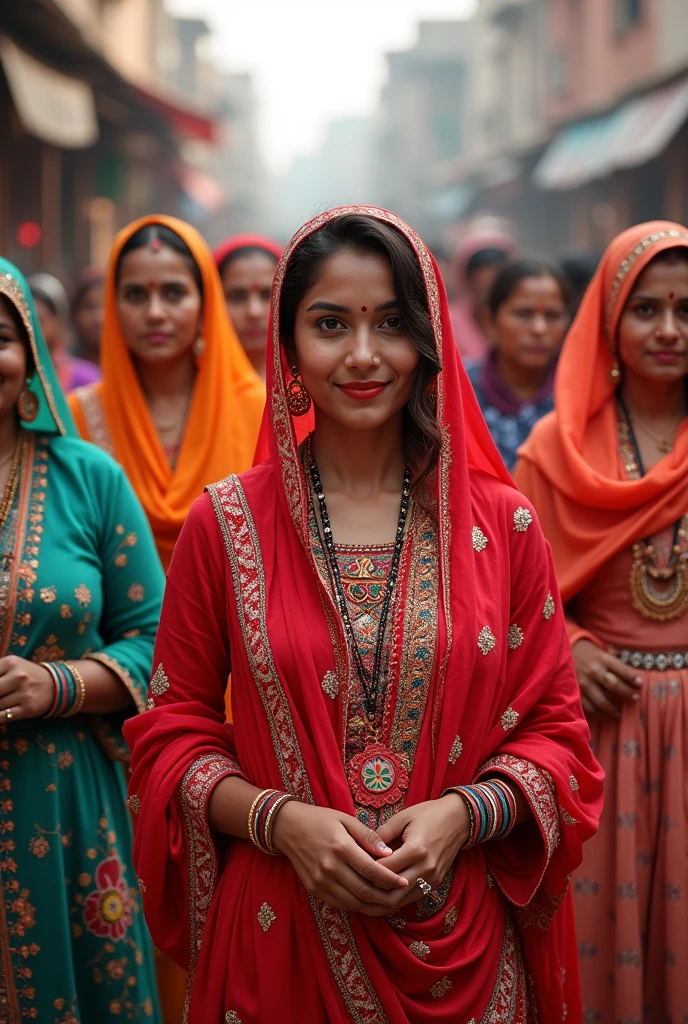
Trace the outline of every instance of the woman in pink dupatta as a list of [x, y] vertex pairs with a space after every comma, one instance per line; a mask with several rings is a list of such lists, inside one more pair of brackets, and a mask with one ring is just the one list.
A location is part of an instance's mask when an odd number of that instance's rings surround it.
[[[297, 232], [281, 257], [273, 293], [268, 413], [263, 427], [270, 457], [252, 470], [216, 483], [192, 508], [170, 566], [147, 712], [126, 728], [134, 758], [129, 800], [135, 816], [135, 856], [148, 924], [158, 947], [190, 970], [186, 1020], [192, 1024], [286, 1022], [388, 1024], [426, 1021], [524, 1024], [580, 1021], [580, 996], [568, 879], [596, 825], [601, 803], [601, 773], [590, 751], [550, 554], [529, 506], [511, 483], [486, 428], [454, 346], [443, 285], [428, 250], [408, 226], [386, 211], [356, 206], [323, 213]], [[309, 446], [297, 442], [313, 425], [312, 415], [295, 420], [288, 396], [314, 379], [296, 376], [289, 327], [281, 321], [295, 253], [348, 232], [347, 257], [372, 260], [401, 249], [420, 290], [413, 309], [399, 279], [399, 260], [381, 259], [400, 307], [388, 323], [397, 331], [419, 317], [433, 349], [423, 353], [403, 420], [407, 449], [420, 404], [437, 456], [425, 476], [414, 474], [402, 555], [385, 644], [387, 668], [376, 743], [367, 747], [355, 661], [366, 642], [390, 545], [335, 546], [349, 597], [365, 606], [350, 642], [328, 565], [308, 469]], [[518, 798], [520, 824], [504, 839], [460, 850], [469, 832], [454, 824], [460, 800], [446, 789], [495, 775], [507, 780]], [[288, 856], [270, 856], [248, 840], [246, 809], [266, 785], [296, 798], [281, 806], [273, 837]], [[364, 283], [359, 307], [323, 319], [352, 325], [335, 345], [363, 335], [370, 299]], [[357, 866], [358, 881], [344, 899], [332, 896], [343, 859]], [[361, 755], [391, 773], [393, 783], [362, 785]], [[325, 415], [316, 401], [313, 451], [324, 460]], [[231, 660], [234, 724], [224, 722], [224, 689]], [[333, 838], [318, 864], [308, 851]]]

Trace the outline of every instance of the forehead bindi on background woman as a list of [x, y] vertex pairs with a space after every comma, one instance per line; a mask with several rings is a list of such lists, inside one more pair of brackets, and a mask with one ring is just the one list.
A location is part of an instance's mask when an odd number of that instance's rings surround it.
[[361, 309], [362, 312], [367, 312], [368, 307], [366, 306], [362, 306]]

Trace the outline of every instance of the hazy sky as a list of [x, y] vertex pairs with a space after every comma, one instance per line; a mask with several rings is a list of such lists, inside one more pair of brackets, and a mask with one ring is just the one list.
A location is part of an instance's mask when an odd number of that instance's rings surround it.
[[222, 65], [234, 71], [253, 72], [261, 109], [260, 140], [269, 168], [282, 171], [296, 155], [315, 150], [327, 121], [351, 115], [368, 114], [374, 110], [385, 73], [384, 56], [386, 51], [404, 49], [413, 44], [418, 20], [456, 19], [472, 14], [477, 0], [167, 0], [167, 8], [174, 14], [206, 18], [214, 29], [213, 54]]

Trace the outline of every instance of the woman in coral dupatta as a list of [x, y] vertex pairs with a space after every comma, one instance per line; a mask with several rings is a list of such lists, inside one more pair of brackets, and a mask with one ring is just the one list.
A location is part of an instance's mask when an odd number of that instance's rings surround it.
[[164, 569], [168, 566], [177, 537], [191, 505], [207, 484], [230, 472], [241, 472], [251, 464], [265, 400], [264, 386], [252, 368], [227, 317], [221, 286], [210, 249], [194, 227], [174, 218], [153, 214], [129, 225], [119, 233], [112, 249], [105, 284], [105, 308], [101, 350], [103, 381], [77, 390], [70, 396], [70, 405], [81, 436], [104, 449], [121, 463], [148, 516]]
[[585, 1019], [605, 1024], [636, 1020], [683, 1021], [688, 1007], [686, 901], [688, 890], [688, 818], [685, 792], [688, 751], [688, 399], [688, 228], [668, 222], [651, 222], [627, 230], [610, 245], [584, 299], [563, 349], [555, 387], [555, 411], [539, 423], [521, 452], [515, 480], [535, 504], [554, 555], [584, 706], [590, 717], [594, 749], [607, 773], [605, 810], [598, 833], [588, 847], [574, 886], [580, 947]]
[[[601, 772], [591, 755], [551, 559], [531, 510], [511, 483], [485, 426], [452, 339], [444, 288], [430, 253], [412, 230], [392, 214], [362, 206], [323, 213], [297, 232], [280, 259], [273, 293], [266, 462], [211, 486], [189, 513], [170, 568], [146, 715], [126, 729], [134, 753], [130, 798], [136, 809], [135, 855], [148, 923], [158, 945], [191, 972], [186, 1016], [190, 1024], [287, 1022], [375, 1024], [438, 1021], [558, 1022], [581, 1019], [575, 941], [567, 881], [596, 825], [601, 799]], [[223, 685], [232, 662], [234, 725], [224, 724]]]

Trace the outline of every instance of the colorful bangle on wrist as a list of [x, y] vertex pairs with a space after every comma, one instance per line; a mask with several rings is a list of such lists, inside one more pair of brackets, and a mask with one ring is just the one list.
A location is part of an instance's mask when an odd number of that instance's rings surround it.
[[272, 789], [266, 789], [259, 793], [250, 808], [248, 818], [248, 830], [251, 841], [263, 852], [277, 857], [280, 853], [272, 846], [271, 837], [277, 812], [286, 802], [295, 799], [291, 794], [285, 793]]
[[516, 825], [517, 808], [515, 798], [511, 788], [502, 780], [496, 778], [472, 785], [453, 787], [449, 790], [458, 793], [463, 799], [468, 809], [470, 821], [470, 834], [462, 849], [468, 849], [483, 842], [506, 837]]
[[86, 694], [85, 683], [82, 675], [71, 662], [40, 662], [41, 666], [48, 670], [53, 680], [54, 690], [53, 703], [45, 718], [62, 717], [70, 717], [79, 713], [84, 703]]

